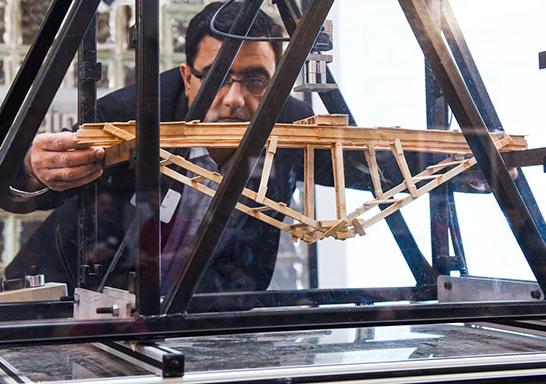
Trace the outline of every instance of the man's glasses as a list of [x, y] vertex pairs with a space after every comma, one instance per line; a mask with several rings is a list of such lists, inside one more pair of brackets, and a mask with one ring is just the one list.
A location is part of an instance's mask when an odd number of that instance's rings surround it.
[[[235, 83], [240, 83], [243, 89], [253, 96], [263, 96], [266, 90], [270, 80], [269, 78], [262, 76], [255, 76], [243, 77], [238, 80], [233, 78], [232, 75], [228, 75], [222, 84], [222, 88], [228, 89]], [[208, 71], [198, 71], [192, 67], [190, 67], [191, 74], [195, 77], [201, 80], [207, 76]]]

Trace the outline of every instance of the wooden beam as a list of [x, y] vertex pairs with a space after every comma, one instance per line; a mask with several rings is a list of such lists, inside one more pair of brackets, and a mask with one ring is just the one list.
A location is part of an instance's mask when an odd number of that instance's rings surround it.
[[[306, 126], [290, 124], [276, 124], [271, 135], [278, 137], [278, 148], [304, 148], [309, 144], [321, 149], [330, 149], [333, 144], [340, 143], [345, 150], [363, 150], [373, 143], [376, 150], [390, 150], [393, 141], [398, 138], [405, 151], [468, 154], [472, 154], [461, 132], [451, 131], [419, 130], [396, 128], [369, 128], [317, 126]], [[161, 146], [165, 148], [211, 147], [220, 148], [237, 148], [242, 137], [249, 123], [194, 123], [172, 122], [161, 124]], [[103, 130], [104, 124], [83, 124], [77, 134], [78, 145], [108, 147], [121, 144], [124, 140]], [[524, 136], [513, 136], [513, 142], [502, 150], [511, 151], [526, 149], [527, 144]], [[107, 123], [134, 135], [135, 128], [133, 121], [126, 123]], [[491, 136], [497, 139], [505, 135], [496, 133]]]
[[[192, 182], [190, 178], [175, 171], [165, 166], [161, 166], [160, 169], [163, 174], [192, 188], [212, 198], [216, 192], [216, 191], [198, 182], [196, 183]], [[288, 226], [284, 223], [269, 216], [263, 213], [259, 210], [257, 210], [241, 203], [237, 203], [236, 209], [275, 227], [281, 230], [286, 230]]]
[[315, 198], [315, 178], [314, 171], [315, 173], [314, 160], [314, 147], [309, 145], [305, 147], [304, 154], [304, 211], [304, 215], [314, 220], [315, 214], [314, 210]]
[[336, 143], [331, 147], [334, 182], [334, 185], [336, 197], [336, 208], [337, 218], [341, 220], [346, 219], [346, 208], [345, 185], [345, 179], [343, 159], [343, 148], [340, 143]]
[[367, 162], [371, 177], [372, 182], [374, 189], [376, 199], [383, 199], [383, 193], [382, 189], [380, 176], [379, 169], [376, 157], [376, 153], [374, 144], [370, 144], [364, 151], [365, 157]]
[[275, 136], [271, 136], [268, 141], [261, 178], [257, 196], [257, 202], [262, 203], [265, 197], [267, 191], [268, 183], [273, 162], [273, 159], [277, 149], [278, 138]]
[[[196, 165], [185, 159], [183, 157], [177, 156], [161, 148], [160, 155], [163, 159], [171, 161], [172, 163], [185, 169], [199, 176], [201, 176], [217, 184], [220, 184], [222, 180], [222, 176], [216, 172], [212, 172], [206, 169]], [[314, 220], [288, 207], [284, 203], [271, 200], [266, 197], [263, 201], [262, 204], [282, 214], [302, 223], [310, 226], [319, 229], [319, 224]], [[247, 188], [243, 188], [242, 195], [252, 200], [257, 201], [257, 193]]]
[[105, 149], [104, 166], [108, 167], [129, 160], [131, 148], [134, 148], [136, 144], [136, 139], [134, 135], [122, 129], [117, 127], [112, 124], [107, 123], [104, 126], [103, 130], [111, 135], [124, 141], [118, 145], [106, 148]]
[[401, 143], [399, 139], [395, 139], [393, 145], [393, 154], [395, 158], [406, 184], [408, 190], [413, 197], [417, 197], [417, 190], [412, 177], [409, 167], [405, 158], [403, 149]]
[[316, 115], [303, 119], [294, 122], [295, 125], [316, 125], [337, 126], [349, 126], [349, 116], [346, 114], [329, 114], [327, 115]]

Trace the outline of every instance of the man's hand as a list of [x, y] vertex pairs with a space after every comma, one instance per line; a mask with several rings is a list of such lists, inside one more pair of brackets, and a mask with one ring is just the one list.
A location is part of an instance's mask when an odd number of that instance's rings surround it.
[[77, 149], [73, 134], [68, 132], [41, 134], [36, 136], [31, 147], [25, 157], [25, 170], [29, 178], [26, 184], [30, 190], [37, 190], [45, 186], [52, 190], [61, 191], [82, 186], [93, 181], [103, 174], [102, 161], [104, 157], [104, 148], [93, 148]]
[[[459, 192], [482, 193], [490, 193], [491, 189], [485, 177], [479, 168], [476, 166], [471, 169], [466, 171], [459, 175], [454, 179], [455, 191]], [[508, 171], [512, 179], [515, 180], [519, 174], [517, 168], [508, 168]]]

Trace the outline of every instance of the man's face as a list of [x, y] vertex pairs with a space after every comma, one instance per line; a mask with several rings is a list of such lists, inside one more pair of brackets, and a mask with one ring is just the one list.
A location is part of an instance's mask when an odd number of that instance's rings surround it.
[[[219, 91], [213, 102], [205, 119], [207, 122], [230, 121], [251, 121], [262, 97], [255, 89], [247, 87], [239, 80], [250, 79], [261, 79], [267, 81], [271, 79], [275, 70], [275, 57], [273, 49], [269, 42], [244, 42], [233, 64], [229, 75], [233, 81], [230, 85], [223, 86]], [[187, 64], [181, 64], [180, 69], [185, 85], [185, 91], [189, 106], [193, 103], [203, 80], [196, 77], [195, 73], [207, 73], [221, 47], [222, 42], [209, 36], [205, 36], [199, 44], [193, 67], [194, 75]]]

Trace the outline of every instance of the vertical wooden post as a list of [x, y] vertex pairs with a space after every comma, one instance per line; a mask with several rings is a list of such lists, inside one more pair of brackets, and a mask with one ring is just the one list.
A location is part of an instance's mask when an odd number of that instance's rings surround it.
[[343, 151], [341, 143], [337, 143], [331, 146], [332, 158], [333, 170], [334, 182], [336, 197], [336, 205], [337, 219], [346, 219], [346, 210], [345, 187], [344, 171], [343, 156]]
[[256, 200], [260, 203], [264, 201], [268, 186], [268, 182], [272, 166], [273, 159], [276, 152], [278, 140], [278, 136], [271, 136], [267, 145], [266, 151], [260, 184]]
[[376, 198], [379, 199], [383, 199], [383, 193], [380, 179], [379, 168], [377, 162], [374, 144], [370, 144], [364, 151], [366, 160], [369, 168]]
[[305, 197], [304, 206], [304, 215], [312, 219], [314, 219], [315, 214], [314, 209], [315, 178], [314, 177], [314, 147], [310, 145], [307, 145], [304, 150], [304, 199]]

